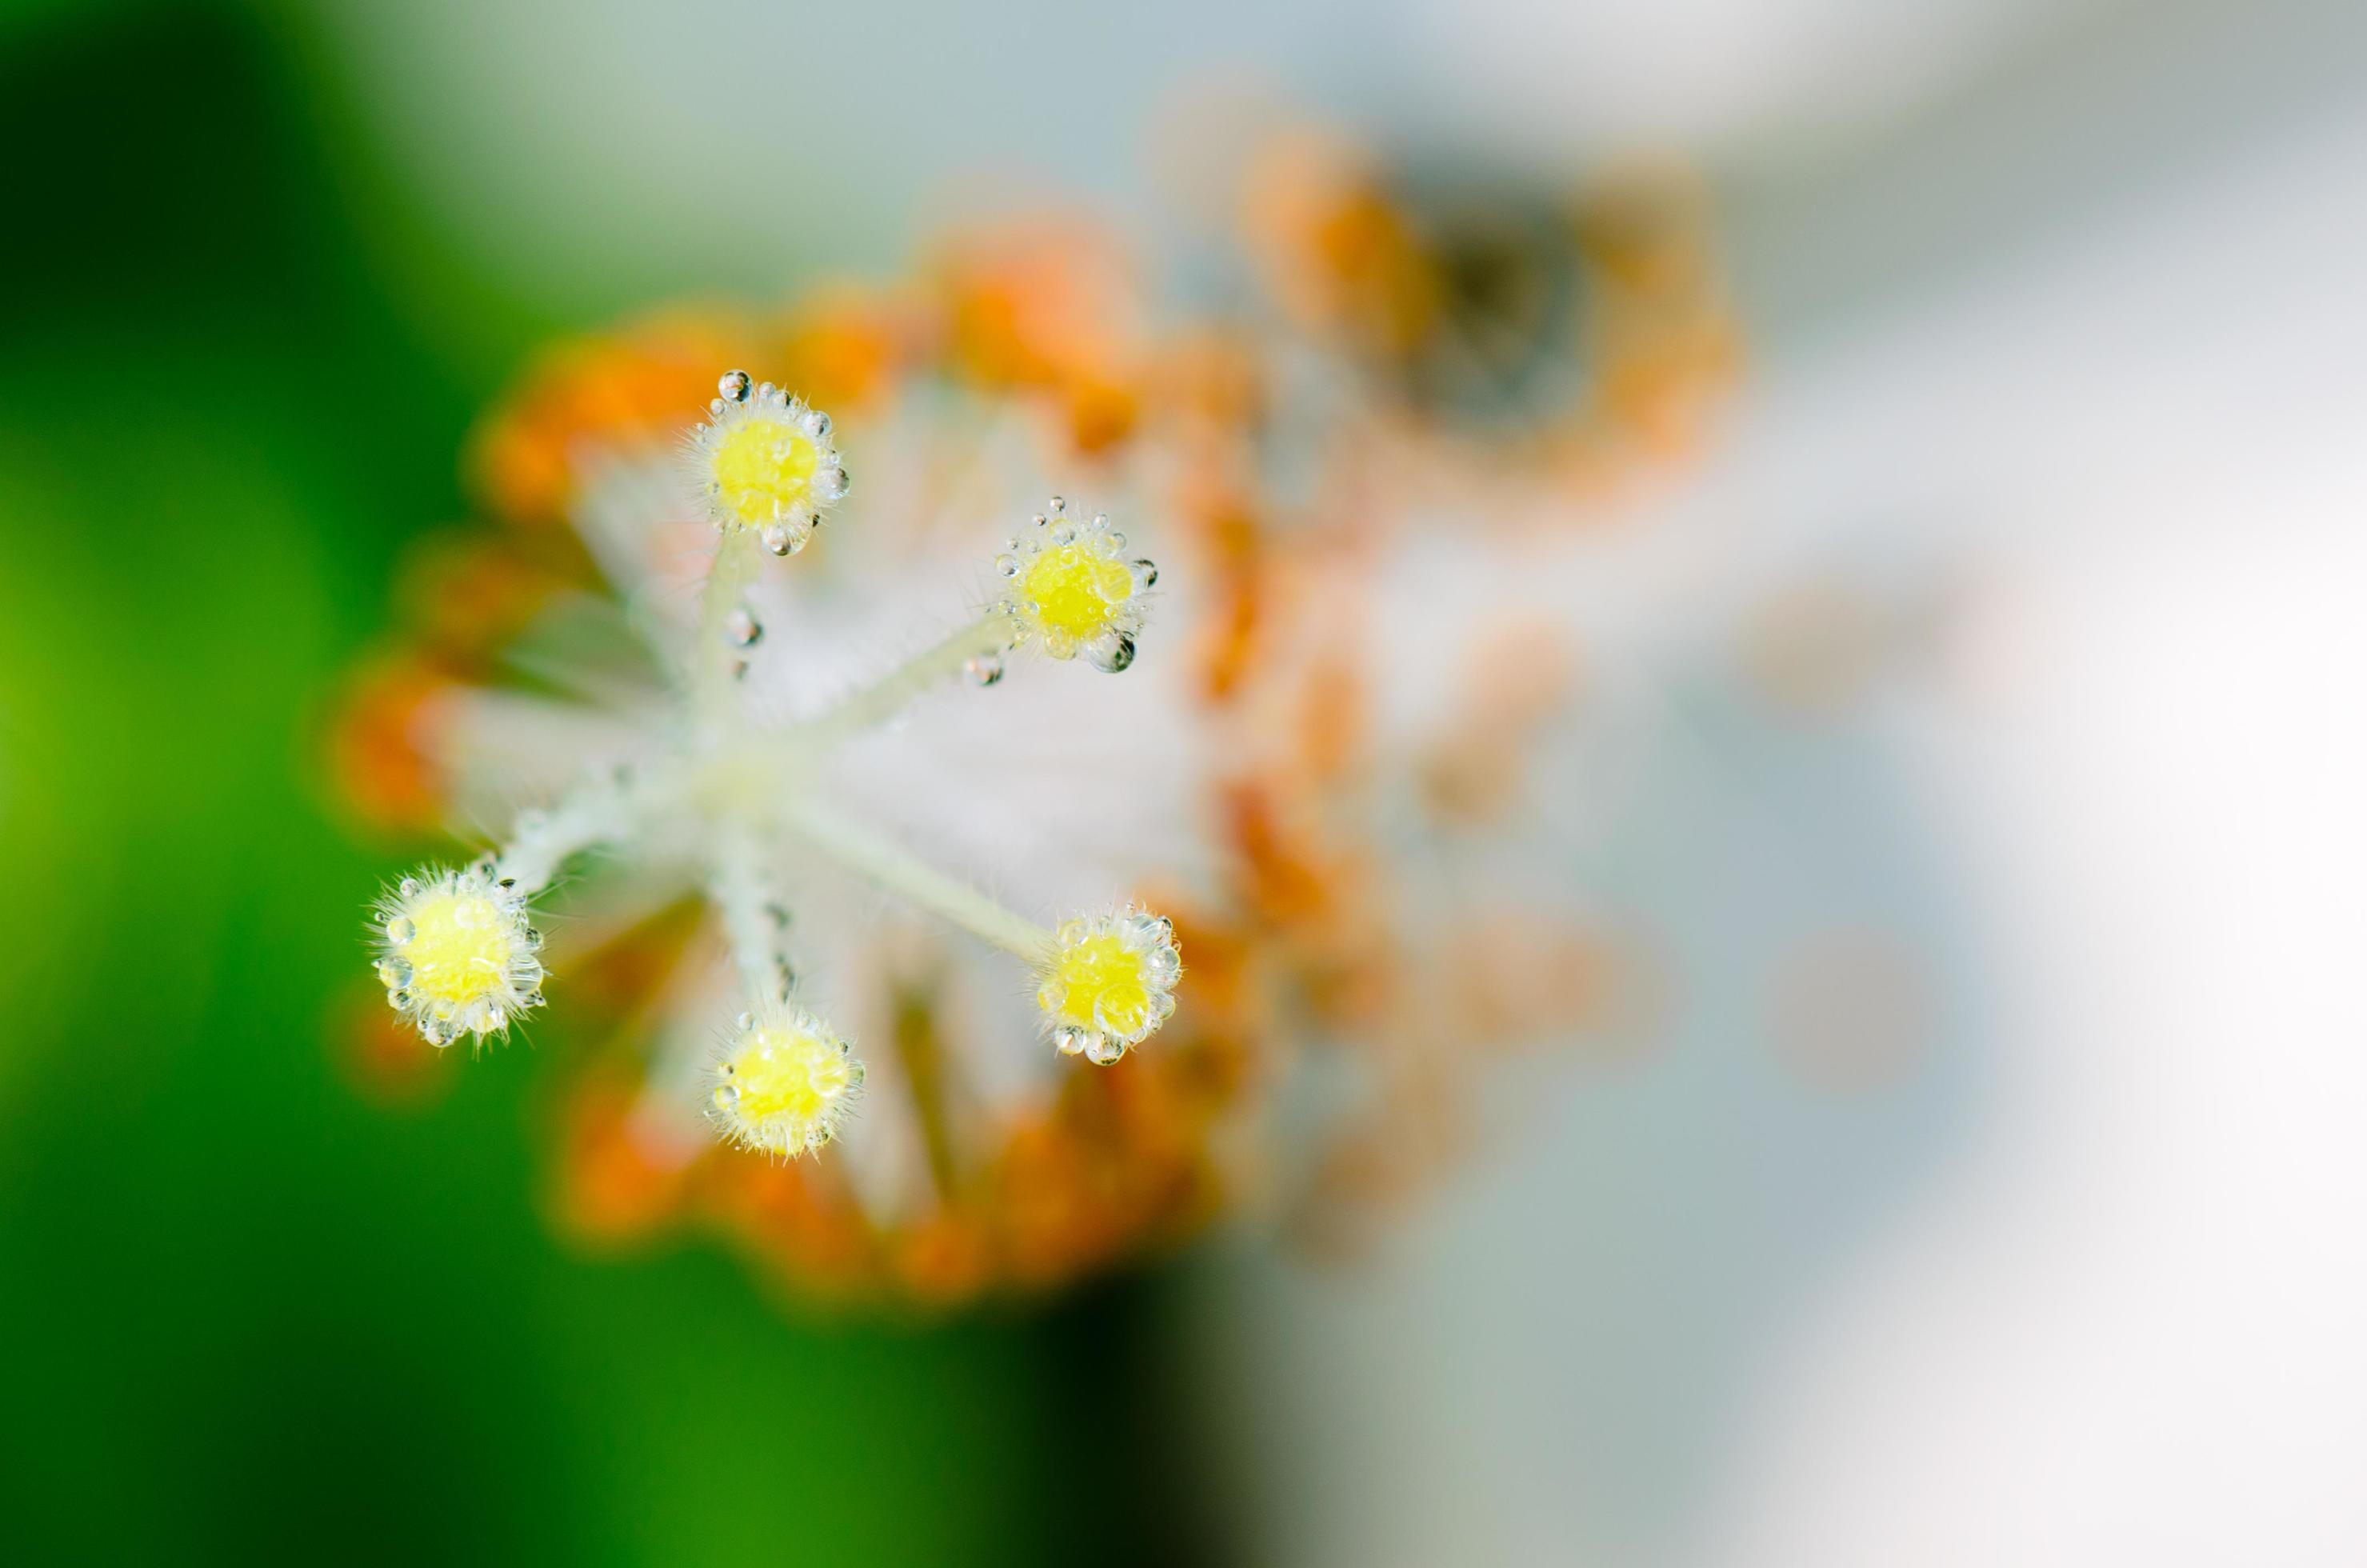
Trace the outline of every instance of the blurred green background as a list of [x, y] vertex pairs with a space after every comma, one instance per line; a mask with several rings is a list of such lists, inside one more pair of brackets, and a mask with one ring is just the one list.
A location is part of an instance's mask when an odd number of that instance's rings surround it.
[[725, 1256], [697, 1247], [617, 1265], [569, 1256], [535, 1212], [538, 1065], [521, 1049], [481, 1061], [431, 1108], [394, 1116], [362, 1100], [324, 1044], [326, 1017], [357, 962], [360, 906], [395, 857], [345, 832], [314, 782], [308, 734], [329, 683], [381, 625], [391, 567], [411, 536], [464, 515], [455, 462], [470, 417], [552, 323], [439, 253], [366, 154], [302, 26], [275, 10], [123, 4], [17, 7], [0, 30], [0, 98], [14, 234], [0, 262], [0, 862], [11, 884], [0, 924], [0, 1555], [14, 1560], [1132, 1562], [1218, 1556], [1153, 1355], [1163, 1301], [1150, 1281], [1121, 1282], [1042, 1316], [930, 1329], [811, 1321], [778, 1310]]

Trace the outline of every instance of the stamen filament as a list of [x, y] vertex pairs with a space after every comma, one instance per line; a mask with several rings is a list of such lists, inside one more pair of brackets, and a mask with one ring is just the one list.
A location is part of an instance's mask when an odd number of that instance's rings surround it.
[[752, 994], [760, 998], [786, 1001], [795, 977], [783, 939], [787, 917], [762, 867], [757, 845], [743, 826], [734, 824], [719, 831], [711, 891], [733, 959]]
[[840, 741], [878, 725], [929, 689], [960, 675], [970, 661], [1001, 655], [1013, 645], [1017, 627], [1008, 615], [994, 611], [944, 638], [867, 687], [853, 692], [833, 708], [794, 731], [801, 748], [819, 753], [829, 749]]
[[513, 842], [498, 853], [493, 874], [496, 880], [513, 886], [519, 896], [531, 896], [548, 887], [568, 858], [600, 843], [618, 841], [629, 835], [634, 817], [632, 792], [624, 783], [606, 780], [572, 790], [550, 812], [522, 812], [513, 826]]
[[780, 802], [780, 824], [818, 852], [883, 890], [935, 915], [989, 944], [1034, 964], [1043, 961], [1058, 946], [1055, 933], [1006, 908], [983, 892], [933, 868], [896, 844], [809, 798]]
[[731, 715], [731, 693], [741, 653], [727, 635], [727, 623], [754, 577], [758, 561], [756, 539], [744, 531], [722, 533], [701, 597], [699, 620], [691, 656], [690, 677], [694, 700], [694, 715], [700, 731], [713, 733], [728, 723]]

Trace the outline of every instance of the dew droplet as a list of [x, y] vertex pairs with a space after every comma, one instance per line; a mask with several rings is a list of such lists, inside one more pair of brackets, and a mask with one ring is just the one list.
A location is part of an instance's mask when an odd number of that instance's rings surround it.
[[1055, 546], [1065, 546], [1073, 542], [1076, 537], [1076, 530], [1072, 523], [1063, 520], [1051, 528], [1050, 538]]
[[752, 386], [752, 378], [744, 370], [733, 369], [721, 376], [717, 388], [723, 399], [731, 403], [742, 403], [747, 399]]
[[1059, 515], [1066, 512], [1067, 503], [1065, 498], [1057, 494], [1050, 497], [1048, 503], [1048, 510], [1054, 515]]
[[1129, 562], [1129, 569], [1138, 587], [1146, 590], [1154, 587], [1159, 579], [1159, 571], [1155, 563], [1148, 558], [1138, 558]]
[[762, 528], [759, 537], [764, 549], [777, 556], [790, 555], [796, 546], [790, 531], [785, 525], [776, 523]]
[[398, 888], [398, 894], [406, 899], [416, 895], [421, 890], [422, 883], [415, 877], [405, 877], [399, 881]]
[[823, 439], [829, 437], [833, 427], [831, 416], [821, 410], [813, 409], [808, 411], [803, 417], [802, 424], [806, 431], [816, 439]]
[[420, 1027], [423, 1038], [431, 1046], [440, 1049], [448, 1045], [453, 1038], [453, 1031], [441, 1022], [431, 1018], [423, 1021]]
[[1088, 531], [1094, 534], [1106, 533], [1109, 526], [1109, 518], [1107, 513], [1095, 513], [1088, 524]]
[[849, 475], [844, 467], [832, 467], [822, 471], [816, 482], [817, 493], [825, 500], [835, 501], [844, 497], [850, 486]]
[[761, 402], [771, 403], [778, 399], [778, 389], [772, 383], [767, 381], [759, 383], [756, 389], [756, 396]]
[[407, 917], [399, 915], [387, 922], [385, 928], [386, 934], [391, 940], [398, 944], [407, 944], [416, 936], [416, 926], [413, 921]]
[[974, 655], [967, 660], [963, 667], [965, 676], [972, 684], [980, 687], [991, 687], [1002, 679], [1005, 672], [1005, 663], [1000, 654]]
[[1057, 1050], [1063, 1055], [1077, 1055], [1085, 1049], [1087, 1042], [1085, 1032], [1073, 1028], [1063, 1028], [1057, 1032], [1054, 1038]]
[[1085, 1053], [1090, 1061], [1098, 1065], [1112, 1065], [1122, 1058], [1127, 1049], [1124, 1042], [1107, 1034], [1095, 1033], [1090, 1039], [1085, 1048]]
[[1094, 667], [1105, 673], [1115, 674], [1122, 672], [1130, 666], [1136, 658], [1137, 645], [1132, 636], [1122, 633], [1113, 639], [1095, 645], [1089, 656]]
[[1008, 553], [997, 555], [994, 562], [996, 570], [1005, 578], [1016, 578], [1020, 570], [1020, 563], [1015, 555]]
[[745, 607], [738, 607], [730, 611], [724, 619], [723, 629], [726, 637], [730, 643], [742, 647], [753, 646], [761, 640], [764, 631], [762, 626]]
[[1147, 995], [1138, 1000], [1118, 997], [1104, 992], [1095, 1001], [1093, 1010], [1093, 1022], [1099, 1029], [1115, 1038], [1123, 1039], [1140, 1038], [1150, 1021], [1150, 1005]]

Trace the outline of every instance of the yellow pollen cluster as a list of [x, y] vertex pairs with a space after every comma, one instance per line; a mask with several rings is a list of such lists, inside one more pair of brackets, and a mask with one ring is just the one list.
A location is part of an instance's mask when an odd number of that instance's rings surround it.
[[413, 969], [408, 989], [429, 1001], [457, 1008], [496, 997], [507, 989], [510, 971], [522, 953], [515, 920], [489, 895], [458, 891], [429, 895], [406, 909], [413, 934], [401, 951]]
[[731, 1138], [743, 1146], [789, 1156], [819, 1147], [832, 1136], [863, 1084], [863, 1069], [845, 1045], [815, 1021], [801, 1016], [751, 1024], [739, 1031], [719, 1067], [713, 1100], [718, 1117]]
[[1091, 936], [1061, 951], [1037, 997], [1041, 1007], [1059, 1020], [1083, 1028], [1104, 1028], [1130, 1035], [1150, 1019], [1153, 1005], [1145, 959], [1115, 935]]
[[486, 862], [461, 871], [429, 870], [405, 879], [379, 907], [378, 974], [391, 1007], [415, 1026], [429, 1043], [441, 1048], [464, 1032], [481, 1038], [504, 1029], [520, 1016], [540, 1005], [543, 968], [538, 956], [539, 940], [527, 917], [524, 898]]
[[1039, 971], [1037, 1000], [1046, 1034], [1061, 1054], [1081, 1055], [1098, 1065], [1109, 1065], [1161, 1027], [1177, 1008], [1173, 993], [1182, 970], [1172, 923], [1134, 904], [1125, 908], [1063, 922]]
[[787, 516], [801, 515], [810, 509], [819, 455], [815, 442], [786, 419], [759, 416], [736, 424], [716, 441], [710, 461], [716, 497], [727, 515], [742, 528], [757, 528]]
[[691, 432], [689, 443], [697, 482], [712, 520], [724, 534], [753, 533], [765, 551], [786, 557], [802, 548], [825, 510], [844, 497], [850, 482], [831, 438], [830, 416], [770, 382], [757, 383], [743, 370], [731, 370], [719, 380], [708, 419]]
[[1113, 675], [1129, 668], [1136, 655], [1147, 592], [1158, 582], [1157, 565], [1147, 558], [1127, 559], [1125, 535], [1112, 529], [1106, 513], [1082, 521], [1069, 513], [1066, 501], [1055, 495], [1032, 529], [1012, 540], [994, 565], [1011, 585], [992, 608], [1008, 624], [1013, 647], [1034, 643], [1053, 658], [1066, 660], [1083, 653], [1093, 666]]
[[1046, 550], [1029, 563], [1020, 584], [1022, 594], [1034, 605], [1036, 617], [1046, 629], [1082, 642], [1100, 636], [1111, 627], [1121, 607], [1135, 596], [1134, 578], [1125, 563], [1073, 542]]

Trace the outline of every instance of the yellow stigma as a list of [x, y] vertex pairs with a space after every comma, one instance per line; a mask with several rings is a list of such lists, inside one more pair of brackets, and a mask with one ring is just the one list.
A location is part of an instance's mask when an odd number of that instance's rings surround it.
[[1118, 609], [1134, 596], [1134, 578], [1124, 562], [1099, 553], [1078, 542], [1047, 549], [1030, 562], [1020, 585], [1023, 597], [1033, 604], [1035, 616], [1047, 631], [1066, 634], [1081, 642], [1095, 638], [1111, 627]]
[[1081, 1055], [1097, 1065], [1110, 1065], [1160, 1028], [1177, 1010], [1174, 991], [1182, 970], [1172, 922], [1134, 903], [1122, 908], [1063, 921], [1041, 970], [1037, 1000], [1047, 1038], [1063, 1055]]
[[519, 955], [519, 932], [515, 917], [491, 896], [465, 891], [434, 892], [405, 908], [413, 933], [401, 949], [412, 968], [409, 990], [431, 1003], [457, 1009], [505, 994], [510, 983], [510, 970]]
[[810, 510], [819, 454], [814, 441], [786, 420], [758, 415], [733, 425], [713, 446], [711, 470], [717, 498], [725, 514], [742, 527], [753, 528]]
[[1061, 949], [1037, 995], [1040, 1008], [1060, 1022], [1084, 1029], [1104, 1029], [1132, 1036], [1150, 1023], [1154, 1007], [1151, 984], [1143, 956], [1115, 935], [1093, 935]]
[[418, 1028], [429, 1044], [442, 1048], [464, 1031], [483, 1040], [542, 1004], [540, 986], [546, 973], [538, 954], [540, 939], [527, 918], [524, 900], [488, 861], [460, 871], [428, 870], [404, 879], [378, 910], [380, 922], [377, 971], [391, 1007]]
[[712, 1100], [727, 1131], [743, 1146], [790, 1155], [819, 1146], [832, 1137], [863, 1081], [863, 1069], [844, 1043], [823, 1028], [798, 1015], [751, 1024], [737, 1036], [723, 1061]]

